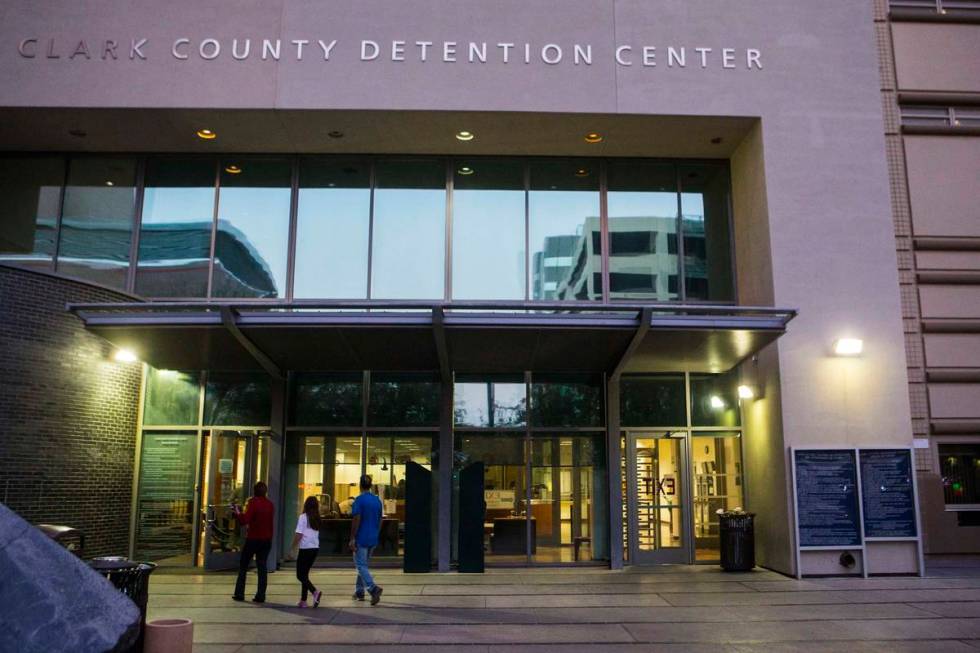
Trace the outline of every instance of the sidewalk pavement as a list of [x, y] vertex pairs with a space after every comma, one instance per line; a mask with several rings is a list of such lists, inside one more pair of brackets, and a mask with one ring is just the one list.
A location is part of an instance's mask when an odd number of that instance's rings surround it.
[[[410, 574], [380, 569], [375, 578], [385, 589], [380, 606], [352, 602], [353, 570], [317, 570], [311, 580], [325, 593], [320, 608], [296, 609], [300, 589], [291, 568], [270, 575], [267, 604], [235, 603], [230, 599], [235, 576], [226, 573], [170, 574], [163, 570], [151, 576], [149, 618], [187, 617], [195, 622], [195, 653], [451, 653], [547, 653], [683, 651], [707, 652], [780, 651], [826, 652], [853, 651], [938, 651], [951, 653], [980, 651], [980, 565], [954, 560], [931, 566], [929, 577], [836, 578], [796, 580], [765, 570], [730, 575], [713, 566], [669, 566], [615, 571], [593, 568], [493, 569], [484, 574]], [[247, 591], [254, 590], [254, 574]]]

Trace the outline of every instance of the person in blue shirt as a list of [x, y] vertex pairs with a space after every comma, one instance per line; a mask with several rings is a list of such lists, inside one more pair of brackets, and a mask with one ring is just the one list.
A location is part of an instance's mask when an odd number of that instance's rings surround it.
[[379, 602], [383, 589], [375, 584], [368, 567], [368, 562], [373, 548], [377, 546], [380, 532], [383, 506], [380, 498], [371, 492], [372, 478], [368, 474], [360, 477], [360, 494], [354, 501], [351, 513], [353, 518], [349, 545], [353, 555], [357, 575], [353, 599], [358, 600], [365, 600], [365, 591], [371, 595], [371, 605], [375, 605]]

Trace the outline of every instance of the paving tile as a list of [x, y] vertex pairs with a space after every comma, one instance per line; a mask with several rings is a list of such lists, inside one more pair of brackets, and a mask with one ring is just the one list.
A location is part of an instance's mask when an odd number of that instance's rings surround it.
[[416, 608], [358, 609], [340, 609], [332, 624], [373, 624], [378, 623], [429, 624], [606, 624], [642, 622], [736, 621], [738, 617], [726, 609], [706, 608], [622, 607], [576, 608], [525, 608], [497, 609], [439, 609], [427, 610]]
[[[243, 645], [237, 653], [460, 653], [460, 647], [456, 645], [428, 645], [424, 647], [424, 651], [420, 651], [418, 646], [394, 644], [370, 645], [321, 643], [312, 644], [292, 644], [288, 645], [272, 644]], [[464, 649], [466, 653], [489, 653], [489, 647], [485, 645], [469, 645]], [[194, 653], [198, 653], [198, 645], [194, 645]]]
[[980, 617], [980, 602], [938, 602], [920, 603], [912, 603], [911, 606], [928, 612], [934, 615], [945, 617]]
[[551, 607], [619, 607], [670, 606], [668, 602], [658, 594], [581, 594], [575, 595], [537, 594], [525, 594], [510, 596], [485, 596], [486, 608], [516, 608], [521, 607], [528, 608]]
[[398, 643], [402, 635], [403, 626], [374, 626], [369, 629], [355, 626], [309, 625], [286, 625], [245, 623], [232, 625], [216, 624], [195, 624], [194, 633], [194, 644], [228, 643], [251, 644], [320, 644], [326, 642], [341, 644], [391, 644]]
[[880, 653], [884, 651], [891, 653], [976, 653], [970, 647], [956, 640], [918, 640], [910, 642], [893, 641], [801, 642], [772, 642], [731, 645], [734, 653], [839, 653], [843, 651], [850, 653]]
[[640, 642], [690, 642], [747, 643], [764, 642], [857, 640], [907, 640], [935, 638], [938, 633], [955, 640], [980, 636], [980, 619], [890, 619], [886, 620], [855, 620], [766, 622], [743, 622], [729, 625], [707, 624], [625, 624], [625, 628]]
[[244, 623], [291, 624], [318, 624], [331, 623], [337, 614], [337, 609], [320, 607], [316, 609], [309, 608], [305, 609], [285, 607], [273, 607], [267, 605], [257, 610], [234, 607], [162, 607], [148, 606], [147, 619], [182, 618], [191, 619], [195, 624], [214, 623]]
[[[645, 593], [686, 592], [694, 593], [713, 592], [734, 593], [738, 592], [751, 593], [753, 590], [739, 583], [711, 582], [683, 583], [669, 583], [653, 586], [630, 584], [608, 585], [588, 585], [584, 584], [570, 585], [544, 585], [533, 581], [533, 584], [484, 586], [479, 588], [480, 593], [488, 595], [518, 595], [533, 592], [550, 595], [565, 594], [641, 594]], [[471, 594], [475, 588], [459, 585], [426, 585], [421, 592], [426, 595], [442, 595]], [[389, 591], [385, 586], [385, 592]]]
[[562, 643], [592, 643], [599, 644], [634, 641], [629, 632], [622, 625], [578, 624], [561, 624], [559, 625], [524, 625], [519, 628], [508, 628], [497, 625], [435, 625], [403, 626], [401, 643], [410, 644], [458, 644], [469, 643], [484, 644], [505, 643], [509, 644]]
[[877, 590], [859, 591], [861, 590], [847, 591], [774, 592], [742, 593], [725, 594], [719, 593], [661, 593], [660, 596], [670, 604], [677, 606], [698, 606], [773, 605], [799, 605], [859, 603], [905, 603], [939, 601], [980, 601], [980, 590], [907, 590], [903, 591]]

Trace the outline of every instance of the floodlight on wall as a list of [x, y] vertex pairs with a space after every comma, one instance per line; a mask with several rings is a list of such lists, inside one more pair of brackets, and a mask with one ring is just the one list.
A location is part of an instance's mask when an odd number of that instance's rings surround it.
[[116, 350], [113, 357], [116, 362], [125, 363], [133, 363], [138, 361], [138, 358], [134, 352], [128, 349], [121, 348]]
[[857, 338], [846, 337], [835, 340], [833, 350], [836, 356], [859, 356], [863, 351], [863, 340]]
[[754, 399], [759, 396], [759, 392], [755, 386], [743, 384], [738, 386], [737, 390], [739, 399], [746, 400]]

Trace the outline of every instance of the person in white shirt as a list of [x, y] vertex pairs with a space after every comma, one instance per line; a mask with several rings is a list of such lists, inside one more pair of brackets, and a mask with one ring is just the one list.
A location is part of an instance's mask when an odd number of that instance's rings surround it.
[[321, 601], [322, 592], [316, 589], [309, 579], [309, 574], [319, 551], [319, 531], [321, 523], [318, 500], [314, 495], [305, 500], [303, 511], [299, 516], [292, 545], [294, 553], [298, 548], [296, 567], [296, 575], [302, 586], [301, 599], [297, 606], [303, 608], [308, 607], [307, 603], [308, 593], [312, 593], [313, 607], [317, 607]]

